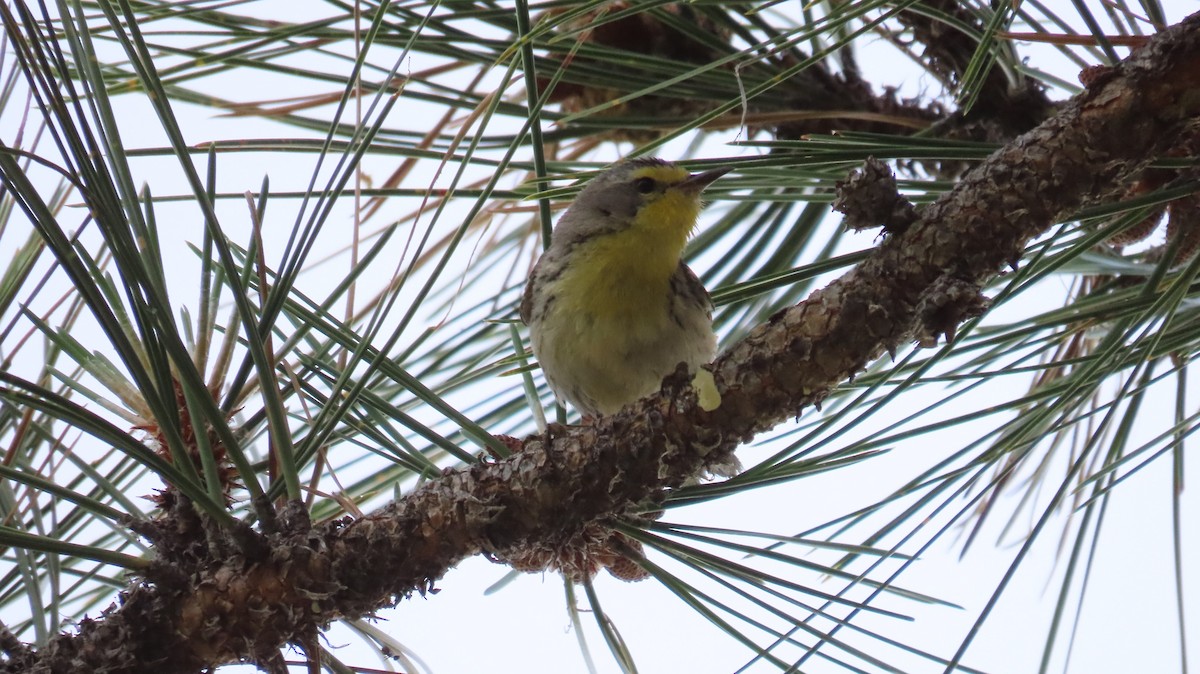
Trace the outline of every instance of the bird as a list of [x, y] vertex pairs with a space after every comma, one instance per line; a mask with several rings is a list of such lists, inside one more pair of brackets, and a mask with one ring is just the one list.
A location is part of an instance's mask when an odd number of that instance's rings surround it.
[[589, 418], [613, 414], [626, 405], [659, 390], [663, 379], [684, 362], [691, 373], [716, 356], [717, 339], [713, 329], [711, 298], [700, 280], [681, 258], [702, 208], [701, 192], [731, 168], [718, 168], [693, 174], [680, 165], [653, 157], [621, 161], [590, 179], [552, 231], [551, 242], [534, 265], [525, 287], [519, 312], [528, 329], [533, 352], [553, 393]]

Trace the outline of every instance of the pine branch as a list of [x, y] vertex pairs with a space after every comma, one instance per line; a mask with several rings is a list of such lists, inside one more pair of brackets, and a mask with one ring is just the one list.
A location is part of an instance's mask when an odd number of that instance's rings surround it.
[[310, 644], [318, 628], [338, 618], [364, 616], [417, 592], [425, 593], [456, 563], [479, 552], [504, 557], [531, 550], [551, 550], [598, 523], [632, 512], [646, 512], [702, 468], [727, 463], [738, 446], [812, 404], [876, 358], [911, 339], [952, 334], [957, 322], [979, 310], [981, 288], [1032, 239], [1085, 204], [1113, 198], [1139, 172], [1187, 133], [1200, 115], [1200, 13], [1161, 33], [1120, 65], [1092, 77], [1088, 89], [1045, 123], [1008, 144], [963, 178], [956, 188], [922, 211], [914, 224], [891, 235], [856, 269], [760, 326], [711, 365], [723, 400], [717, 410], [703, 411], [684, 377], [670, 377], [662, 392], [621, 413], [584, 426], [552, 429], [551, 437], [531, 436], [511, 459], [452, 471], [370, 516], [311, 527], [302, 506], [291, 507], [264, 546], [214, 541], [210, 548], [247, 550], [202, 566], [194, 577], [173, 577], [165, 563], [132, 588], [101, 619], [81, 621], [76, 635], [61, 635], [36, 652], [4, 643], [6, 672], [190, 671], [243, 659], [278, 668], [278, 649], [285, 644]]

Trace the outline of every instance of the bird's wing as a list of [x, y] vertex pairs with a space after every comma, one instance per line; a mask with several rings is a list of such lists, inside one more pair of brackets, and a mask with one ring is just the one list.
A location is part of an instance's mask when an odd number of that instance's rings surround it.
[[519, 308], [519, 314], [523, 322], [528, 326], [531, 320], [533, 307], [533, 289], [538, 277], [538, 273], [541, 263], [541, 259], [539, 259], [530, 274], [523, 292], [522, 299]]

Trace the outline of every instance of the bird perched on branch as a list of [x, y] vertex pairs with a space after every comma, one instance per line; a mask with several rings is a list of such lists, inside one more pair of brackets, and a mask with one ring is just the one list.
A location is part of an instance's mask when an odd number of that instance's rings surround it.
[[712, 303], [702, 283], [681, 258], [687, 239], [697, 224], [703, 190], [730, 169], [720, 168], [693, 174], [679, 165], [656, 159], [642, 158], [621, 162], [590, 180], [554, 229], [551, 242], [536, 264], [526, 285], [520, 308], [521, 319], [529, 326], [533, 350], [552, 390], [586, 415], [595, 416], [615, 413], [624, 406], [658, 390], [663, 379], [682, 362], [693, 372], [716, 355], [716, 339], [712, 326]]

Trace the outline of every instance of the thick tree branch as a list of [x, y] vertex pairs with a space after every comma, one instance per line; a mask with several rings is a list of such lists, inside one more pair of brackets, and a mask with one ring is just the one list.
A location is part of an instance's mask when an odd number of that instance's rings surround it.
[[955, 189], [924, 210], [915, 224], [885, 241], [860, 266], [801, 303], [777, 314], [712, 364], [723, 403], [710, 413], [700, 409], [686, 383], [669, 381], [663, 391], [631, 409], [588, 426], [555, 430], [552, 439], [533, 437], [509, 460], [452, 471], [371, 516], [310, 528], [301, 512], [290, 513], [266, 560], [230, 559], [203, 569], [183, 587], [178, 582], [140, 583], [101, 619], [81, 622], [78, 635], [61, 636], [36, 653], [8, 648], [2, 672], [187, 671], [244, 658], [264, 662], [284, 643], [309, 643], [316, 628], [337, 618], [367, 615], [415, 592], [423, 592], [458, 562], [481, 551], [501, 556], [533, 547], [549, 549], [575, 538], [587, 525], [655, 504], [707, 464], [726, 460], [738, 446], [823, 397], [834, 386], [914, 336], [949, 328], [972, 308], [983, 285], [1049, 226], [1070, 216], [1082, 203], [1106, 199], [1174, 143], [1200, 113], [1200, 17], [1199, 13], [1154, 38], [1147, 46], [1099, 79], [1055, 117], [1013, 141], [963, 178]]

